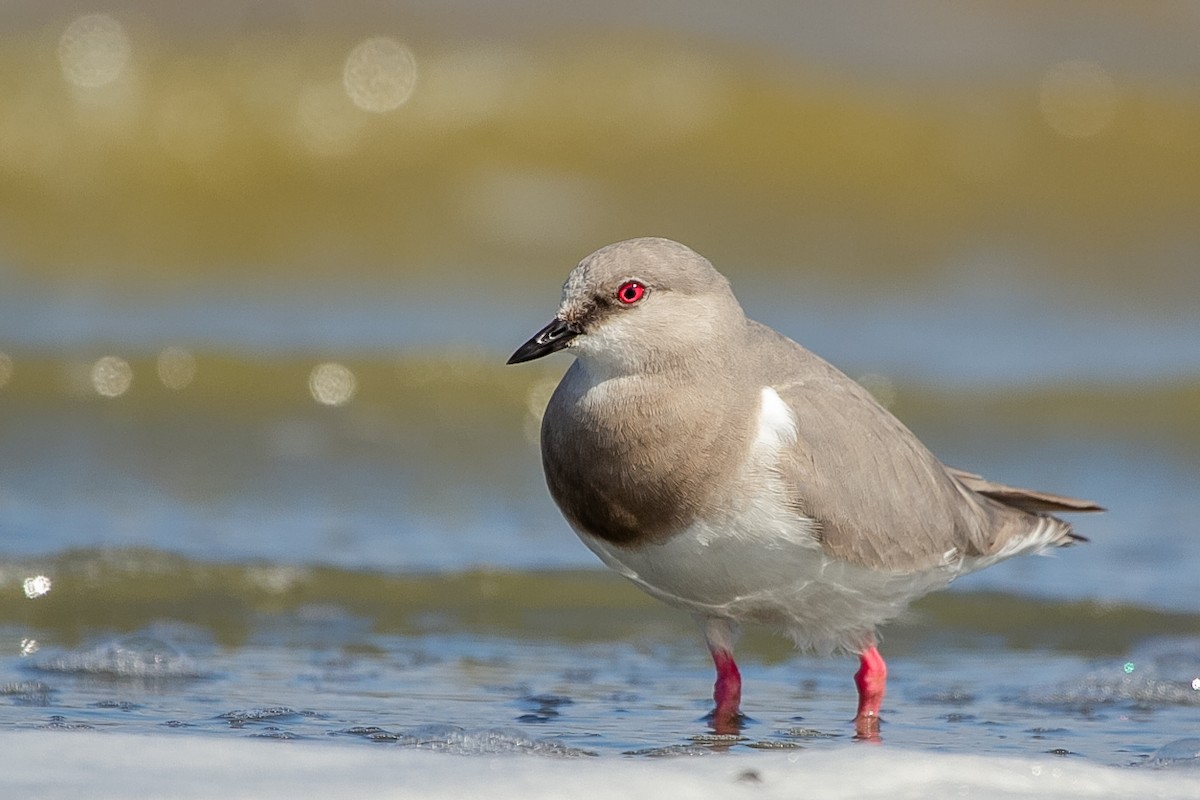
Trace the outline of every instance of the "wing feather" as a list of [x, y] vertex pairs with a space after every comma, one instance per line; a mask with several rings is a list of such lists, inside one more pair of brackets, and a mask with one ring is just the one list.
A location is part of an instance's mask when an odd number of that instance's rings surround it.
[[[780, 376], [772, 386], [796, 416], [797, 442], [783, 454], [780, 468], [795, 505], [818, 524], [820, 542], [826, 553], [837, 559], [876, 570], [909, 571], [934, 567], [956, 558], [992, 555], [1039, 529], [1046, 511], [1090, 510], [1095, 504], [991, 483], [973, 474], [947, 468], [895, 417], [878, 403], [869, 392], [827, 362], [765, 326], [752, 323], [761, 359], [757, 373]], [[1070, 541], [1069, 526], [1062, 522], [1064, 545]]]

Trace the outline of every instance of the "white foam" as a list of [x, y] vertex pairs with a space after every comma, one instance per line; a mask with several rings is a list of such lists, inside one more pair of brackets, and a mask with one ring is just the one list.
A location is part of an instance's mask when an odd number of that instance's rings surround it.
[[0, 752], [6, 754], [0, 780], [7, 797], [69, 797], [108, 798], [149, 797], [252, 799], [311, 797], [393, 797], [454, 798], [484, 796], [497, 800], [570, 797], [603, 798], [664, 796], [674, 798], [751, 797], [760, 800], [806, 796], [829, 798], [885, 798], [969, 796], [975, 800], [1076, 798], [1123, 800], [1134, 797], [1193, 799], [1200, 795], [1200, 775], [1191, 770], [1151, 770], [1101, 766], [1054, 756], [1034, 759], [938, 754], [862, 744], [832, 750], [718, 754], [701, 757], [638, 759], [612, 756], [571, 760], [531, 757], [526, 755], [456, 756], [373, 745], [174, 735], [155, 737], [99, 732], [0, 731]]

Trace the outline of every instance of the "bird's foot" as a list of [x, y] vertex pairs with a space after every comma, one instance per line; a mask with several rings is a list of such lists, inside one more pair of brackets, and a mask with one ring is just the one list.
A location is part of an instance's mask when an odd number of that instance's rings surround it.
[[880, 717], [876, 714], [860, 714], [854, 718], [855, 730], [854, 740], [858, 741], [864, 741], [878, 743], [882, 741], [880, 734]]
[[724, 709], [717, 707], [704, 717], [704, 720], [715, 734], [723, 736], [728, 735], [736, 735], [741, 733], [745, 725], [749, 720], [737, 707]]

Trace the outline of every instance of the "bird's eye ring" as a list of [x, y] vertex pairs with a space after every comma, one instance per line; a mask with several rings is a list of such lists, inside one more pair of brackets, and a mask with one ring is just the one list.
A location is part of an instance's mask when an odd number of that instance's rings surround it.
[[628, 280], [620, 285], [616, 292], [616, 297], [622, 304], [629, 305], [637, 303], [645, 296], [646, 290], [645, 285], [638, 281], [634, 280]]

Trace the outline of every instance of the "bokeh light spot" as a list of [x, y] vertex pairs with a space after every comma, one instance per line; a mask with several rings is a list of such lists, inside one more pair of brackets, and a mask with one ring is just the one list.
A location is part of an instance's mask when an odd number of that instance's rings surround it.
[[417, 64], [415, 56], [408, 47], [388, 37], [372, 37], [358, 44], [347, 57], [343, 72], [343, 81], [346, 93], [357, 107], [369, 112], [382, 113], [396, 109], [408, 101], [415, 88], [417, 77]]
[[66, 81], [76, 86], [87, 88], [106, 86], [119, 78], [129, 62], [131, 51], [130, 41], [122, 24], [108, 14], [87, 14], [72, 21], [63, 32], [59, 40], [57, 52], [63, 75]]
[[1123, 666], [1123, 670], [1126, 674], [1130, 674], [1134, 672], [1136, 668], [1135, 664], [1132, 662], [1126, 662]]
[[133, 378], [133, 370], [127, 361], [115, 356], [104, 356], [96, 361], [92, 366], [90, 373], [91, 384], [96, 393], [106, 397], [117, 397], [122, 395], [130, 388]]
[[1085, 60], [1072, 60], [1056, 64], [1048, 70], [1042, 80], [1039, 99], [1042, 115], [1047, 124], [1060, 135], [1071, 138], [1084, 138], [1099, 134], [1110, 125], [1115, 115], [1117, 102], [1117, 90], [1115, 82], [1099, 64]]
[[171, 346], [163, 349], [159, 354], [156, 361], [157, 374], [161, 382], [167, 389], [180, 390], [186, 387], [194, 380], [197, 370], [197, 363], [195, 357], [188, 351], [182, 348]]
[[23, 582], [23, 589], [26, 597], [31, 599], [43, 596], [51, 590], [52, 586], [52, 582], [50, 578], [44, 575], [38, 575], [26, 578]]
[[309, 375], [309, 389], [314, 399], [321, 404], [331, 406], [342, 406], [353, 398], [357, 390], [357, 379], [351, 370], [343, 365], [331, 361], [315, 366]]

